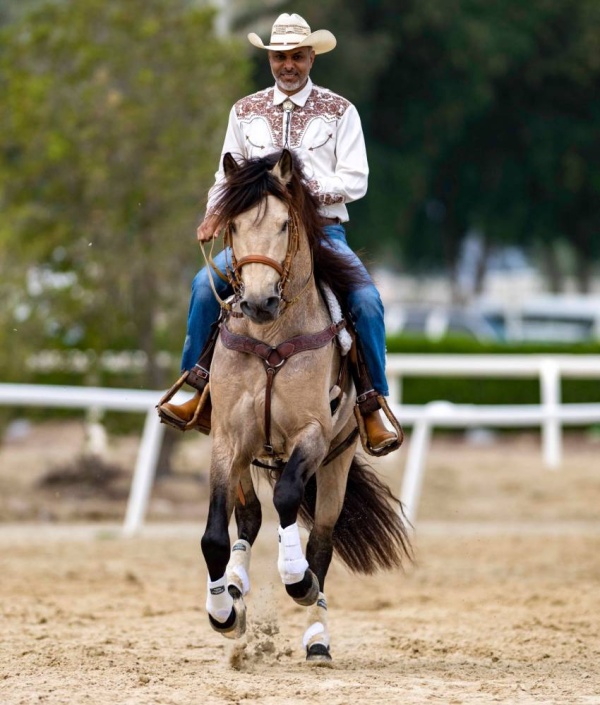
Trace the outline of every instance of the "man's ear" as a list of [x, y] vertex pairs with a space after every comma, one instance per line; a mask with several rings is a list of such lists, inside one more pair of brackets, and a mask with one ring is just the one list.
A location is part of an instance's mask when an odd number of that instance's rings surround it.
[[293, 161], [291, 152], [287, 149], [283, 149], [280, 158], [272, 170], [273, 175], [277, 177], [285, 187], [289, 184], [292, 178], [293, 170]]
[[232, 155], [229, 152], [224, 155], [223, 160], [223, 167], [225, 175], [227, 176], [233, 173], [239, 169], [239, 167], [236, 161]]

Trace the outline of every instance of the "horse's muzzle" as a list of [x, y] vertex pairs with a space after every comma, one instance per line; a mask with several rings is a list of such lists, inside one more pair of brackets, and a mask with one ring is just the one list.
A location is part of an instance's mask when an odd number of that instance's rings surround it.
[[281, 303], [281, 296], [274, 295], [263, 299], [257, 302], [246, 298], [241, 301], [240, 306], [242, 313], [255, 323], [266, 323], [271, 322], [278, 317]]

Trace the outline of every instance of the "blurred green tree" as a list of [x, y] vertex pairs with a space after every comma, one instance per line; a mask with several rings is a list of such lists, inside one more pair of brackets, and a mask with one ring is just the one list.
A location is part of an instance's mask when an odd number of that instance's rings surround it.
[[[25, 353], [41, 346], [103, 350], [129, 348], [145, 351], [148, 361], [147, 385], [155, 387], [165, 386], [155, 354], [162, 348], [178, 353], [182, 342], [190, 279], [201, 264], [194, 231], [216, 168], [229, 107], [248, 87], [248, 61], [237, 40], [214, 37], [212, 11], [196, 8], [184, 0], [86, 0], [44, 4], [4, 27], [0, 39], [0, 89], [4, 98], [0, 119], [0, 204], [4, 216], [0, 224], [0, 285], [6, 305], [2, 309], [11, 351], [19, 350], [18, 358], [12, 356], [13, 372], [22, 376]], [[173, 341], [173, 330], [182, 336]]]
[[600, 5], [594, 0], [564, 0], [555, 4], [536, 34], [536, 49], [523, 72], [523, 93], [519, 102], [522, 117], [521, 148], [525, 159], [531, 226], [541, 247], [545, 250], [550, 271], [555, 271], [560, 279], [559, 263], [555, 261], [557, 246], [567, 242], [575, 256], [575, 272], [579, 290], [584, 293], [590, 291], [592, 273], [600, 258], [600, 240], [597, 236], [600, 222], [600, 105], [597, 98], [600, 87], [600, 60], [598, 52], [598, 37], [600, 33]]
[[[463, 236], [474, 226], [483, 233], [488, 246], [513, 242], [531, 250], [539, 248], [551, 255], [557, 243], [567, 241], [578, 254], [580, 287], [589, 288], [591, 268], [599, 258], [600, 239], [594, 236], [600, 213], [600, 182], [597, 133], [600, 128], [597, 94], [600, 79], [597, 40], [600, 30], [600, 4], [595, 0], [505, 0], [500, 4], [485, 0], [358, 0], [350, 5], [339, 0], [314, 5], [306, 0], [295, 0], [283, 9], [303, 13], [313, 28], [328, 27], [338, 36], [337, 50], [317, 59], [313, 80], [345, 95], [357, 105], [363, 121], [372, 166], [368, 196], [351, 207], [350, 237], [353, 244], [388, 262], [413, 270], [454, 269]], [[257, 56], [257, 74], [261, 82], [269, 80], [268, 69]]]

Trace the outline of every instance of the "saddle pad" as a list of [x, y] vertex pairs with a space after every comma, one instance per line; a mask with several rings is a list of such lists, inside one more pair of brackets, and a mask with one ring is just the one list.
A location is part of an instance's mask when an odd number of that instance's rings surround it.
[[[320, 281], [319, 286], [329, 310], [330, 315], [333, 323], [338, 323], [343, 317], [341, 307], [338, 300], [330, 287]], [[337, 335], [340, 346], [341, 354], [345, 355], [350, 351], [352, 344], [352, 339], [347, 329], [343, 328]]]

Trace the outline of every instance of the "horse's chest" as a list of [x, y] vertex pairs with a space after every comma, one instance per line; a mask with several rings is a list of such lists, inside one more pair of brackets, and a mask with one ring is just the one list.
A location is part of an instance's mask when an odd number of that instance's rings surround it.
[[221, 347], [216, 351], [211, 373], [211, 392], [214, 414], [223, 418], [224, 423], [238, 425], [242, 421], [247, 428], [252, 427], [261, 433], [267, 414], [272, 420], [273, 426], [290, 432], [316, 420], [328, 419], [329, 414], [329, 389], [332, 348], [302, 352], [289, 358], [276, 370], [269, 371], [262, 360], [253, 355], [228, 350]]
[[316, 395], [327, 391], [330, 363], [329, 357], [320, 351], [307, 351], [290, 358], [283, 363], [280, 368], [270, 371], [261, 360], [250, 355], [224, 351], [223, 360], [219, 359], [219, 364], [213, 364], [211, 372], [211, 393], [213, 397], [213, 403], [218, 403], [219, 397], [227, 398], [231, 403], [244, 402], [246, 394], [253, 398], [260, 398], [269, 384], [275, 397], [286, 395], [314, 400]]

